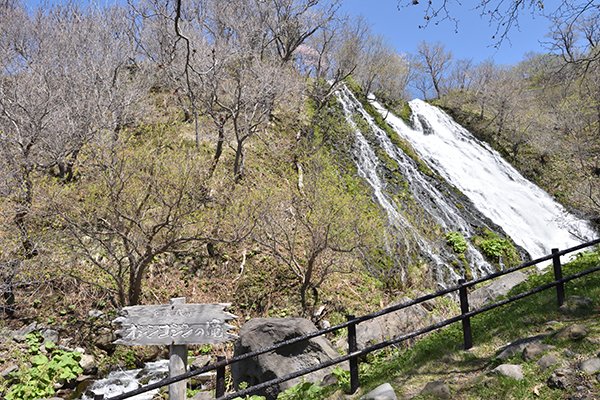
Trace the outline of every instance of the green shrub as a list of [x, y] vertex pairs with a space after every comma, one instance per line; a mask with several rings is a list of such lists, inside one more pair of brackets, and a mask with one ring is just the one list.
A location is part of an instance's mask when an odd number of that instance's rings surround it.
[[519, 255], [513, 243], [508, 239], [501, 237], [496, 233], [486, 229], [483, 236], [473, 238], [475, 243], [486, 257], [494, 262], [499, 262], [501, 258], [506, 265], [517, 265], [521, 260]]
[[277, 398], [279, 400], [319, 400], [324, 398], [325, 394], [325, 389], [318, 385], [311, 382], [302, 382], [280, 393]]
[[[61, 382], [67, 382], [74, 379], [83, 372], [79, 364], [81, 354], [77, 352], [71, 352], [58, 349], [54, 343], [50, 342], [46, 342], [42, 344], [42, 339], [40, 335], [35, 332], [26, 336], [26, 342], [29, 348], [28, 352], [30, 356], [29, 360], [31, 367], [27, 369], [23, 368], [10, 376], [17, 382], [10, 387], [6, 396], [6, 400], [30, 400], [51, 397], [55, 394], [54, 384]], [[42, 346], [46, 349], [46, 355], [42, 351]]]
[[459, 232], [452, 231], [454, 232], [448, 232], [445, 237], [446, 239], [446, 243], [452, 248], [455, 253], [461, 254], [465, 252], [467, 248], [467, 242], [463, 235]]

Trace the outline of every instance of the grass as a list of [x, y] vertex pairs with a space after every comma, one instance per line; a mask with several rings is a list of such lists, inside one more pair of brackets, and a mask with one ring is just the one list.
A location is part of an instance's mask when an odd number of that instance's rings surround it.
[[[579, 279], [566, 283], [566, 296], [584, 296], [594, 300], [594, 315], [574, 317], [562, 314], [557, 308], [555, 291], [550, 289], [476, 316], [471, 320], [472, 324], [474, 348], [468, 351], [462, 351], [462, 327], [457, 323], [420, 339], [409, 349], [388, 349], [382, 354], [369, 356], [369, 363], [361, 365], [361, 393], [365, 393], [384, 382], [390, 382], [401, 395], [424, 400], [431, 397], [418, 394], [425, 383], [436, 380], [443, 380], [450, 383], [453, 399], [555, 399], [564, 398], [565, 391], [550, 389], [545, 383], [552, 372], [551, 368], [545, 371], [541, 370], [534, 361], [525, 363], [518, 355], [507, 361], [496, 360], [496, 352], [509, 342], [545, 332], [548, 328], [547, 321], [556, 321], [553, 328], [559, 328], [578, 322], [586, 325], [592, 336], [600, 338], [600, 324], [597, 313], [600, 296], [600, 273], [596, 272]], [[597, 345], [587, 341], [574, 342], [557, 340], [550, 337], [545, 341], [561, 352], [568, 348], [580, 357], [590, 357], [598, 351]], [[593, 252], [582, 253], [573, 261], [564, 266], [564, 277], [600, 265], [600, 248]], [[522, 365], [525, 377], [522, 381], [485, 374], [489, 370], [502, 363], [511, 361]], [[546, 273], [532, 276], [526, 281], [511, 290], [509, 297], [552, 281], [553, 277], [551, 270]], [[594, 379], [593, 390], [600, 394], [600, 384]]]

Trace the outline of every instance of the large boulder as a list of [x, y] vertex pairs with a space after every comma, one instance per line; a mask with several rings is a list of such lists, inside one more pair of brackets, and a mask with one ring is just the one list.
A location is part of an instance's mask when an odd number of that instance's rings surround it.
[[[233, 364], [231, 370], [235, 387], [239, 388], [241, 383], [245, 382], [250, 386], [286, 375], [327, 361], [340, 356], [325, 337], [320, 336], [306, 341], [299, 342], [260, 356], [247, 359]], [[258, 318], [252, 319], [242, 326], [237, 340], [234, 347], [234, 356], [238, 356], [263, 349], [279, 342], [296, 338], [318, 330], [314, 324], [308, 320], [300, 318]], [[282, 391], [299, 383], [303, 380], [316, 383], [320, 382], [331, 373], [331, 367], [311, 373], [300, 378], [284, 382], [260, 394], [270, 399], [276, 398], [278, 392]]]
[[492, 301], [500, 296], [505, 295], [514, 287], [523, 282], [527, 279], [527, 275], [524, 273], [516, 270], [515, 272], [504, 275], [494, 280], [488, 285], [475, 290], [469, 294], [469, 303], [472, 310], [480, 307], [483, 305]]
[[[403, 335], [428, 325], [434, 322], [431, 315], [420, 303], [388, 314], [383, 315], [367, 321], [359, 323], [356, 327], [357, 339], [357, 345], [360, 350], [371, 345]], [[338, 347], [346, 351], [348, 347], [346, 338], [342, 338], [336, 343]], [[389, 306], [405, 303], [412, 300], [406, 297]]]

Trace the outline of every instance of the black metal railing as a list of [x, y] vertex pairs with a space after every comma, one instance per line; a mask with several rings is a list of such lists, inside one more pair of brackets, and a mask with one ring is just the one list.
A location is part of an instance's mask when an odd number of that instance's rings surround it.
[[[470, 321], [471, 317], [524, 298], [556, 286], [558, 307], [564, 303], [566, 282], [600, 271], [600, 265], [566, 277], [562, 276], [561, 256], [600, 244], [600, 238], [565, 250], [552, 249], [552, 254], [471, 281], [459, 280], [457, 285], [396, 305], [360, 317], [348, 316], [346, 322], [272, 345], [266, 348], [227, 359], [219, 357], [216, 362], [181, 375], [164, 379], [160, 381], [105, 400], [122, 400], [184, 380], [207, 372], [217, 370], [215, 397], [219, 400], [227, 400], [252, 394], [295, 378], [348, 361], [350, 369], [350, 390], [353, 394], [360, 386], [358, 367], [359, 358], [370, 353], [433, 331], [460, 321], [462, 325], [464, 350], [473, 346], [473, 338]], [[225, 395], [225, 369], [228, 365], [277, 350], [290, 345], [335, 332], [342, 329], [348, 329], [348, 354], [302, 370]], [[437, 323], [358, 350], [355, 325], [454, 292], [458, 292], [460, 304], [461, 314]], [[468, 289], [480, 283], [530, 267], [552, 259], [555, 280], [530, 290], [474, 310], [469, 310]], [[103, 395], [95, 395], [94, 400], [104, 400]]]

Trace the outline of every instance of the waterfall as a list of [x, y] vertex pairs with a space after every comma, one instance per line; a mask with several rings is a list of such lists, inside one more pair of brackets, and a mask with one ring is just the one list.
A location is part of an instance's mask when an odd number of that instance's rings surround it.
[[[416, 162], [392, 142], [385, 131], [381, 129], [360, 103], [347, 88], [342, 88], [338, 93], [338, 98], [348, 122], [354, 132], [356, 139], [356, 149], [355, 160], [359, 175], [370, 185], [375, 199], [387, 214], [389, 224], [396, 229], [395, 240], [403, 242], [405, 249], [410, 249], [413, 242], [415, 249], [434, 269], [435, 278], [441, 287], [454, 283], [462, 274], [450, 266], [448, 249], [444, 249], [444, 233], [457, 231], [468, 237], [473, 235], [475, 226], [489, 226], [485, 218], [472, 209], [472, 205], [464, 205], [452, 192], [452, 188], [446, 184], [424, 174], [419, 168]], [[397, 164], [398, 170], [393, 173], [398, 174], [407, 184], [407, 188], [415, 202], [423, 209], [428, 224], [436, 224], [442, 232], [435, 238], [425, 236], [398, 203], [393, 201], [382, 172], [382, 163], [376, 154], [374, 146], [381, 148], [387, 156]], [[494, 270], [474, 246], [468, 243], [466, 257], [474, 277], [487, 274]], [[374, 138], [375, 143], [370, 143], [365, 136], [364, 129], [355, 122], [355, 118], [361, 118]], [[438, 189], [445, 186], [445, 190]]]
[[414, 100], [409, 103], [412, 111], [412, 129], [399, 118], [391, 113], [375, 100], [370, 102], [401, 137], [410, 142], [417, 153], [428, 165], [450, 183], [460, 189], [472, 202], [479, 211], [498, 225], [519, 245], [529, 252], [534, 259], [550, 253], [552, 248], [564, 249], [592, 239], [596, 236], [589, 223], [570, 214], [548, 194], [524, 177], [487, 144], [480, 141], [441, 110], [420, 100]]

